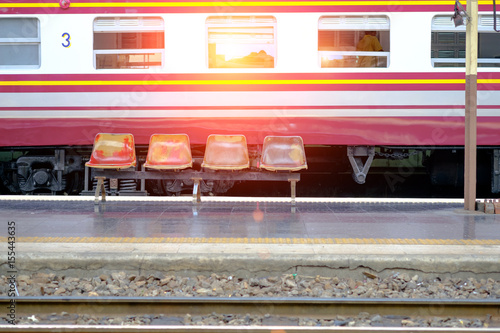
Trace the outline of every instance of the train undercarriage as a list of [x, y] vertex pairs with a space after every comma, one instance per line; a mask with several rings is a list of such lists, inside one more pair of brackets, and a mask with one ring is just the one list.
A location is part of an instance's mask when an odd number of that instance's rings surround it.
[[[301, 180], [297, 188], [297, 196], [364, 196], [387, 197], [396, 196], [455, 197], [463, 195], [464, 161], [463, 147], [445, 147], [335, 146], [306, 146], [306, 154], [309, 168], [301, 173]], [[38, 194], [81, 195], [93, 195], [97, 183], [93, 178], [91, 169], [84, 167], [91, 154], [91, 147], [26, 147], [0, 150], [0, 193], [5, 194], [34, 195]], [[113, 195], [179, 195], [191, 193], [193, 186], [192, 180], [149, 180], [107, 179], [105, 185], [107, 192]], [[204, 195], [287, 196], [289, 189], [287, 184], [245, 182], [226, 180], [213, 180], [200, 183], [201, 191]], [[477, 155], [477, 197], [495, 197], [500, 191], [500, 147], [479, 147]], [[204, 151], [204, 146], [193, 147], [193, 170], [200, 170]], [[250, 170], [256, 170], [259, 153], [259, 146], [249, 146], [251, 165]], [[139, 165], [146, 160], [147, 147], [137, 146], [137, 153]]]

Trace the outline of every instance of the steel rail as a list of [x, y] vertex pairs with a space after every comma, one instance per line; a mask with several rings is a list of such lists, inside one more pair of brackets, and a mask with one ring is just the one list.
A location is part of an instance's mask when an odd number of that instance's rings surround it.
[[[357, 317], [361, 311], [372, 314], [415, 317], [450, 317], [488, 319], [498, 323], [500, 312], [500, 299], [465, 300], [447, 299], [357, 299], [335, 298], [324, 299], [316, 298], [173, 298], [147, 297], [87, 297], [83, 298], [67, 297], [16, 297], [16, 316], [46, 315], [61, 312], [104, 316], [115, 315], [124, 316], [128, 315], [139, 316], [143, 314], [166, 314], [173, 317], [187, 314], [196, 315], [207, 315], [214, 312], [220, 314], [244, 314], [263, 315], [268, 314], [276, 316], [305, 317], [331, 319], [339, 315]], [[500, 332], [500, 328], [386, 327], [350, 327], [326, 326], [320, 327], [286, 326], [158, 326], [153, 325], [135, 326], [99, 325], [0, 325], [0, 332], [95, 332], [147, 332], [210, 333], [214, 332], [229, 333], [267, 333], [286, 332], [295, 333], [318, 332], [376, 332], [380, 333], [411, 332], [441, 333], [448, 332]], [[0, 297], [0, 306], [4, 308], [10, 303], [12, 298]]]
[[[214, 312], [220, 314], [248, 314], [304, 317], [325, 318], [331, 318], [337, 315], [348, 316], [356, 316], [361, 312], [367, 312], [371, 314], [405, 316], [446, 316], [470, 318], [500, 317], [500, 299], [403, 299], [349, 298], [284, 298], [268, 297], [264, 298], [250, 297], [237, 298], [197, 297], [176, 297], [172, 298], [152, 297], [48, 297], [15, 297], [16, 315], [48, 314], [60, 312], [95, 315], [114, 315], [167, 314], [171, 316], [184, 315], [188, 313], [192, 315], [207, 315]], [[0, 297], [0, 307], [4, 309], [11, 304], [12, 298]]]
[[140, 333], [144, 332], [167, 333], [318, 333], [322, 332], [341, 333], [394, 333], [398, 332], [405, 333], [480, 333], [499, 333], [500, 329], [494, 328], [435, 328], [431, 327], [427, 328], [409, 327], [321, 327], [289, 326], [126, 326], [108, 325], [109, 326], [88, 325], [23, 325], [8, 327], [0, 325], [0, 332], [33, 333], [60, 332], [83, 333], [109, 333], [113, 332], [126, 333]]

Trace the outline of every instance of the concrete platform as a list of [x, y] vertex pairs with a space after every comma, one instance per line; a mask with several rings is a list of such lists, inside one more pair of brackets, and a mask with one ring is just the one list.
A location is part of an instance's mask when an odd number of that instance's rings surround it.
[[[463, 211], [463, 200], [419, 200], [299, 198], [296, 207], [292, 207], [285, 198], [240, 198], [206, 197], [200, 205], [193, 206], [189, 197], [152, 198], [136, 197], [112, 197], [104, 204], [94, 206], [92, 197], [53, 197], [49, 196], [9, 197], [0, 197], [0, 211], [5, 221], [15, 221], [16, 253], [16, 270], [25, 273], [48, 269], [89, 276], [101, 270], [146, 271], [159, 271], [183, 273], [222, 273], [246, 275], [264, 275], [290, 273], [313, 274], [347, 274], [362, 270], [390, 274], [391, 270], [417, 271], [429, 275], [458, 274], [465, 275], [473, 273], [500, 279], [500, 216]], [[0, 233], [0, 241], [7, 243], [8, 227], [4, 223]], [[4, 263], [0, 268], [0, 274], [5, 274], [7, 267]], [[2, 252], [0, 259], [6, 261], [6, 251]]]

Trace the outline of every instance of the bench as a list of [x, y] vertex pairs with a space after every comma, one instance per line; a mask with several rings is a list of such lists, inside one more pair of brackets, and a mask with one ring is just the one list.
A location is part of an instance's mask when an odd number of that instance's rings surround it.
[[106, 192], [103, 181], [107, 178], [114, 180], [120, 179], [141, 180], [141, 187], [144, 188], [144, 181], [148, 179], [193, 180], [193, 204], [201, 202], [201, 181], [229, 180], [234, 181], [290, 181], [291, 193], [291, 203], [295, 206], [296, 190], [296, 184], [300, 179], [300, 174], [291, 172], [307, 169], [305, 153], [302, 138], [298, 136], [267, 136], [264, 140], [262, 151], [258, 164], [258, 171], [247, 171], [250, 167], [250, 162], [246, 139], [244, 135], [212, 135], [208, 137], [202, 164], [202, 171], [192, 170], [193, 160], [190, 147], [189, 137], [185, 134], [153, 134], [150, 139], [146, 161], [142, 166], [140, 171], [134, 169], [137, 163], [133, 136], [129, 134], [115, 134], [101, 133], [96, 136], [90, 161], [85, 164], [89, 167], [95, 169], [92, 176], [99, 181], [95, 190], [95, 204], [99, 204], [99, 198], [101, 194], [101, 202], [105, 202]]

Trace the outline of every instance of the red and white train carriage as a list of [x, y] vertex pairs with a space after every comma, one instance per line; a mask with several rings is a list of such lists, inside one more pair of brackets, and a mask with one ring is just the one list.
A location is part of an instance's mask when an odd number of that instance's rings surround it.
[[[244, 134], [250, 147], [258, 147], [267, 135], [301, 136], [308, 150], [311, 146], [310, 165], [333, 159], [328, 154], [340, 152], [335, 158], [348, 168], [360, 162], [360, 157], [378, 153], [378, 157], [398, 158], [411, 155], [410, 151], [419, 151], [428, 160], [427, 169], [436, 183], [454, 183], [458, 180], [446, 175], [451, 167], [462, 164], [460, 152], [464, 145], [465, 27], [455, 28], [451, 19], [454, 1], [245, 1], [133, 1], [45, 0], [37, 2], [17, 0], [0, 3], [0, 139], [1, 155], [0, 174], [5, 192], [20, 193], [45, 192], [79, 192], [84, 186], [79, 182], [96, 133], [131, 133], [143, 158], [151, 135], [155, 133], [187, 133], [194, 149], [201, 154], [209, 134]], [[492, 3], [484, 1], [479, 4], [478, 142], [480, 159], [490, 161], [484, 166], [493, 192], [500, 192], [500, 90], [500, 36], [493, 31]], [[359, 49], [358, 43], [368, 31], [379, 41], [380, 49]], [[358, 170], [357, 182], [363, 182], [366, 175]], [[368, 68], [361, 64], [368, 58], [373, 62]]]

